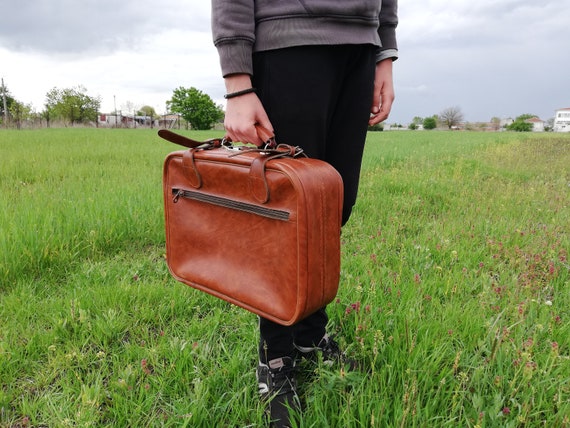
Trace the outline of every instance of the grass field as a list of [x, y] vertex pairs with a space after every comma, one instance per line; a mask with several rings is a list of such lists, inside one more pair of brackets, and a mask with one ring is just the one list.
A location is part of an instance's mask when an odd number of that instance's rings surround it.
[[[382, 132], [369, 134], [358, 202], [351, 220], [343, 231], [343, 264], [338, 299], [329, 306], [331, 329], [349, 353], [370, 369], [366, 374], [318, 366], [314, 380], [303, 385], [304, 427], [570, 427], [570, 166], [570, 135], [448, 132]], [[37, 131], [0, 131], [0, 427], [263, 427], [263, 409], [258, 400], [255, 382], [257, 317], [171, 280], [165, 264], [161, 188], [162, 161], [168, 152], [179, 149], [146, 130], [53, 129]], [[219, 134], [181, 131], [201, 140]]]

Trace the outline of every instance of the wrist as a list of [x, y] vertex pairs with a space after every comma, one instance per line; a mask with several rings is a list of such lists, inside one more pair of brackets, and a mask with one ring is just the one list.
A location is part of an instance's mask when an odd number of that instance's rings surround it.
[[248, 89], [252, 87], [251, 76], [248, 74], [234, 74], [224, 78], [226, 88], [226, 92], [229, 94], [241, 91]]

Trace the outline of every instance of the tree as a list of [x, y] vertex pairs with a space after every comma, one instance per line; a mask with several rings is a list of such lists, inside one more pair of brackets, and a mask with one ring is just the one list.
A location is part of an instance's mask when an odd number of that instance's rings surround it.
[[507, 129], [511, 131], [522, 132], [528, 132], [532, 131], [533, 127], [533, 124], [528, 122], [516, 120], [513, 123], [507, 126]]
[[522, 122], [523, 122], [529, 119], [535, 118], [539, 117], [533, 114], [529, 114], [527, 113], [528, 114], [523, 114], [515, 118], [515, 122], [519, 121]]
[[224, 115], [222, 108], [214, 103], [210, 96], [193, 87], [189, 88], [179, 87], [173, 91], [173, 95], [171, 100], [167, 101], [167, 106], [172, 112], [180, 114], [190, 125], [192, 129], [203, 130], [210, 129], [214, 124], [222, 119]]
[[439, 115], [439, 119], [441, 123], [446, 125], [450, 130], [455, 126], [459, 125], [463, 120], [463, 114], [458, 106], [453, 106], [455, 107], [450, 107], [442, 111]]
[[531, 114], [523, 114], [515, 118], [513, 123], [507, 126], [507, 130], [519, 132], [529, 132], [533, 130], [533, 124], [526, 121], [529, 119], [535, 118], [538, 116]]
[[141, 107], [137, 113], [139, 115], [144, 116], [148, 116], [152, 118], [157, 116], [155, 109], [153, 107], [146, 105], [142, 107]]
[[100, 108], [100, 99], [91, 97], [86, 94], [86, 89], [82, 86], [78, 86], [74, 88], [60, 89], [54, 88], [46, 94], [46, 110], [45, 115], [51, 119], [58, 118], [69, 121], [70, 124], [81, 123], [97, 120], [97, 114]]
[[16, 100], [11, 103], [9, 110], [13, 121], [15, 122], [17, 129], [21, 129], [22, 121], [29, 120], [32, 116], [32, 110], [33, 110], [31, 105], [27, 105]]
[[423, 128], [426, 130], [431, 130], [436, 128], [437, 126], [437, 121], [435, 117], [428, 117], [423, 120]]
[[414, 130], [418, 129], [423, 122], [423, 118], [419, 117], [420, 116], [415, 116], [412, 120], [408, 127], [410, 130]]
[[[145, 116], [145, 124], [150, 123], [150, 127], [153, 128], [154, 119], [157, 115], [155, 109], [150, 106], [146, 105], [142, 107], [141, 107], [137, 113], [137, 115], [141, 116]], [[149, 119], [149, 122], [147, 122], [146, 117], [150, 118]]]

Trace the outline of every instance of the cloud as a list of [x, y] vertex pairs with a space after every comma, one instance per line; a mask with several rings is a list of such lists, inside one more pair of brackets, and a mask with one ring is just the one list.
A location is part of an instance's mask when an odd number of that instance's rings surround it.
[[[487, 120], [493, 116], [514, 116], [528, 112], [540, 115], [545, 119], [552, 116], [554, 110], [562, 105], [570, 104], [570, 94], [560, 90], [570, 65], [570, 58], [566, 55], [568, 44], [565, 34], [570, 17], [570, 4], [563, 0], [548, 0], [540, 2], [524, 0], [482, 0], [478, 1], [411, 0], [400, 3], [400, 25], [398, 31], [400, 50], [399, 64], [395, 65], [397, 99], [395, 105], [395, 116], [402, 110], [408, 111], [411, 118], [415, 109], [423, 110], [423, 114], [433, 114], [454, 104], [462, 107], [468, 120]], [[429, 87], [429, 94], [411, 89]]]
[[108, 54], [117, 50], [141, 47], [143, 41], [171, 29], [192, 29], [200, 31], [209, 31], [209, 2], [197, 2], [187, 3], [176, 0], [163, 0], [159, 2], [148, 0], [125, 0], [121, 1], [109, 0], [21, 0], [7, 13], [0, 14], [0, 45], [15, 51], [25, 51], [49, 54], [78, 55]]
[[[166, 101], [178, 86], [195, 87], [210, 95], [217, 102], [222, 103], [224, 90], [217, 55], [210, 34], [210, 0], [124, 0], [120, 2], [107, 0], [16, 0], [9, 12], [0, 14], [0, 72], [10, 91], [16, 98], [41, 110], [46, 92], [54, 87], [65, 88], [83, 84], [91, 95], [101, 95], [103, 111], [112, 111], [114, 98], [118, 108], [128, 101], [136, 105], [148, 104], [163, 112]], [[478, 0], [408, 0], [400, 2], [400, 23], [398, 29], [400, 58], [395, 64], [396, 101], [389, 121], [405, 123], [415, 116], [431, 116], [450, 106], [459, 106], [469, 121], [489, 120], [493, 116], [514, 117], [523, 113], [539, 114], [544, 120], [551, 117], [555, 109], [570, 106], [570, 94], [566, 89], [569, 68], [567, 27], [570, 20], [570, 3], [566, 0]]]

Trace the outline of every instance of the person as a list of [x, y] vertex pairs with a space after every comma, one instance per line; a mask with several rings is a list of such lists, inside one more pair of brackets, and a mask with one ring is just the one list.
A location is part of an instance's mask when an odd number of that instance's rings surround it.
[[[378, 124], [388, 117], [395, 97], [391, 65], [398, 55], [396, 39], [397, 15], [397, 0], [212, 0], [212, 36], [219, 55], [222, 74], [225, 83], [227, 103], [224, 123], [227, 135], [231, 140], [263, 145], [254, 125], [258, 124], [274, 133], [276, 141], [302, 147], [308, 156], [327, 161], [340, 172], [344, 183], [343, 226], [348, 220], [356, 199], [362, 158], [368, 125]], [[326, 331], [328, 319], [325, 307], [289, 328], [260, 317], [259, 361], [257, 374], [260, 396], [265, 400], [273, 427], [288, 427], [300, 410], [295, 374], [299, 358], [314, 360], [318, 351], [324, 360], [344, 361], [344, 353]]]

